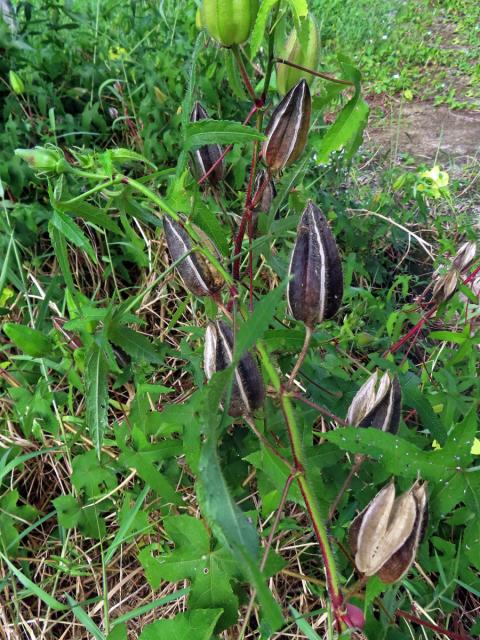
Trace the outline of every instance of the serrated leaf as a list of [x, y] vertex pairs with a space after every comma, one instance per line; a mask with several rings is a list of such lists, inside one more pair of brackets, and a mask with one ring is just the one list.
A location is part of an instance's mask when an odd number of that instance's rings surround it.
[[91, 438], [94, 443], [98, 458], [99, 457], [107, 424], [108, 398], [108, 386], [107, 381], [108, 371], [108, 367], [106, 358], [102, 348], [94, 340], [87, 351], [85, 367], [85, 384], [86, 406], [85, 420]]
[[81, 508], [76, 499], [73, 495], [61, 495], [53, 501], [57, 514], [58, 523], [62, 527], [67, 528], [74, 528], [78, 523], [82, 515]]
[[248, 143], [258, 140], [262, 140], [266, 137], [254, 128], [234, 121], [204, 119], [196, 122], [189, 123], [186, 129], [185, 148], [189, 149], [215, 143], [221, 144]]
[[115, 344], [120, 347], [133, 359], [139, 361], [144, 361], [156, 364], [163, 364], [164, 358], [155, 348], [146, 336], [125, 326], [121, 326], [116, 323], [112, 323], [108, 328], [108, 338]]
[[292, 10], [297, 21], [298, 21], [308, 15], [308, 5], [307, 0], [288, 0], [288, 4], [289, 4]]
[[53, 249], [68, 290], [70, 298], [75, 304], [75, 295], [76, 295], [74, 282], [68, 258], [67, 244], [64, 236], [50, 221], [48, 225], [48, 229]]
[[66, 239], [79, 248], [85, 251], [94, 264], [97, 264], [97, 258], [92, 246], [88, 238], [76, 223], [68, 216], [58, 209], [54, 211], [51, 220], [51, 224], [56, 228], [64, 235]]
[[211, 640], [215, 626], [222, 612], [221, 609], [198, 609], [178, 614], [174, 617], [168, 620], [160, 620], [146, 626], [140, 635], [139, 640], [184, 640], [189, 637], [192, 640]]

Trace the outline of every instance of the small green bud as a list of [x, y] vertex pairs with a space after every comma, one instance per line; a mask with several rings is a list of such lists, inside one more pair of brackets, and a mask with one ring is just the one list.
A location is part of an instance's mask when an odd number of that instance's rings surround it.
[[25, 89], [24, 83], [18, 74], [15, 71], [11, 70], [9, 72], [9, 80], [12, 90], [16, 95], [20, 95], [24, 93]]
[[[300, 39], [295, 29], [291, 32], [284, 45], [277, 53], [278, 57], [298, 65], [315, 70], [319, 60], [320, 46], [320, 38], [317, 25], [314, 19], [309, 15], [303, 22], [302, 28], [303, 32]], [[309, 73], [281, 63], [277, 63], [277, 87], [279, 92], [284, 95], [303, 78], [310, 84], [315, 77]], [[302, 45], [304, 38], [306, 39], [307, 43]]]
[[228, 47], [237, 44], [241, 44], [247, 40], [255, 22], [258, 10], [258, 0], [203, 0], [201, 15], [202, 25], [205, 26], [209, 34], [223, 46]]
[[15, 154], [24, 160], [33, 169], [39, 172], [47, 172], [57, 174], [63, 173], [68, 166], [63, 156], [59, 150], [51, 148], [36, 147], [33, 149], [16, 149]]

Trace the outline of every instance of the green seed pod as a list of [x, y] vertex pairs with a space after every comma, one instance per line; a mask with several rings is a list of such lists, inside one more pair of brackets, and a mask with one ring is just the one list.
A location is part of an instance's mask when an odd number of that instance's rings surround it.
[[16, 95], [20, 95], [24, 93], [25, 87], [23, 81], [15, 71], [11, 70], [9, 72], [9, 79], [10, 85], [13, 91]]
[[60, 151], [52, 148], [36, 147], [33, 149], [16, 149], [15, 154], [24, 160], [31, 168], [41, 172], [46, 172], [58, 174], [63, 172], [69, 167]]
[[[201, 296], [211, 295], [220, 290], [224, 283], [223, 278], [200, 252], [193, 252], [188, 255], [178, 264], [177, 269], [187, 289], [196, 295]], [[172, 261], [176, 261], [192, 250], [192, 240], [182, 225], [165, 215], [164, 222], [165, 237]], [[207, 236], [197, 227], [193, 227], [204, 246], [217, 256], [221, 257], [219, 251]]]
[[387, 371], [378, 382], [378, 373], [374, 372], [360, 388], [352, 401], [347, 414], [347, 421], [351, 426], [366, 427], [373, 427], [393, 434], [397, 433], [400, 420], [402, 398], [401, 387], [397, 376], [391, 376]]
[[293, 250], [290, 262], [289, 271], [290, 279], [287, 290], [288, 309], [295, 319], [303, 321], [307, 327], [312, 328], [318, 323], [333, 316], [340, 306], [343, 294], [343, 277], [340, 256], [332, 233], [325, 218], [319, 209], [310, 201], [307, 205], [301, 217], [297, 231], [297, 237]]
[[[304, 30], [300, 39], [295, 29], [291, 32], [284, 45], [277, 53], [277, 57], [307, 68], [315, 70], [319, 62], [320, 44], [320, 38], [318, 28], [316, 23], [309, 13], [302, 26]], [[277, 89], [283, 96], [296, 84], [303, 78], [310, 84], [314, 78], [312, 74], [278, 62], [277, 67]], [[307, 44], [301, 45], [306, 40]]]
[[222, 45], [228, 47], [237, 44], [241, 44], [247, 40], [255, 22], [258, 11], [258, 0], [203, 0], [202, 11], [201, 15], [203, 26], [205, 26], [210, 35]]
[[395, 498], [395, 488], [393, 482], [383, 488], [351, 524], [348, 537], [351, 550], [355, 557], [355, 564], [359, 572], [367, 576], [377, 575], [384, 583], [394, 583], [407, 573], [413, 562], [420, 542], [425, 531], [428, 514], [426, 484], [417, 481], [407, 493]]
[[[197, 180], [204, 176], [217, 161], [218, 163], [207, 178], [211, 185], [215, 186], [223, 179], [224, 173], [224, 163], [223, 158], [219, 163], [218, 161], [222, 154], [222, 148], [217, 144], [210, 144], [201, 147], [195, 150], [192, 155], [193, 163], [193, 171]], [[190, 117], [191, 122], [196, 122], [200, 120], [208, 118], [208, 114], [198, 101], [195, 104]]]
[[[244, 352], [235, 370], [229, 411], [229, 415], [236, 417], [243, 415], [249, 415], [262, 406], [265, 395], [264, 385], [256, 362], [249, 352]], [[233, 334], [229, 326], [223, 321], [210, 322], [205, 333], [204, 368], [207, 379], [211, 378], [214, 373], [225, 369], [231, 364], [233, 359], [234, 341]]]
[[291, 89], [279, 104], [272, 115], [265, 132], [267, 137], [262, 146], [262, 156], [271, 173], [277, 173], [287, 166], [291, 165], [303, 153], [307, 140], [311, 114], [311, 97], [307, 82], [303, 79]]

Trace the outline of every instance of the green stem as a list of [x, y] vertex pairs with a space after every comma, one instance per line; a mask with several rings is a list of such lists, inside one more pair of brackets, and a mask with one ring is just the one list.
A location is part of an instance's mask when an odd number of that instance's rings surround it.
[[67, 201], [61, 202], [62, 205], [70, 205], [81, 201], [86, 199], [91, 195], [97, 192], [107, 188], [113, 185], [121, 183], [121, 177], [116, 177], [111, 179], [106, 182], [99, 184], [87, 191]]
[[264, 85], [262, 93], [262, 101], [265, 102], [268, 93], [270, 82], [271, 76], [273, 71], [274, 59], [274, 47], [275, 31], [274, 27], [277, 20], [278, 15], [280, 7], [280, 3], [277, 3], [272, 16], [269, 36], [268, 43], [268, 58], [267, 67], [264, 80]]

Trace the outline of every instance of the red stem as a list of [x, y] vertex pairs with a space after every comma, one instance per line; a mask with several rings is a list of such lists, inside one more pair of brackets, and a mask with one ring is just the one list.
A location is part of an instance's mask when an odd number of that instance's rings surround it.
[[419, 618], [407, 612], [401, 610], [397, 610], [395, 615], [406, 619], [410, 621], [437, 632], [447, 636], [453, 640], [471, 640], [470, 636], [461, 635], [447, 630], [437, 625], [430, 623]]

